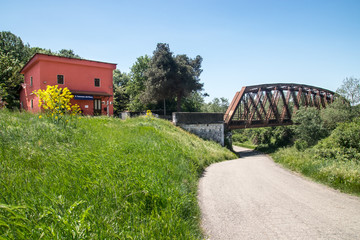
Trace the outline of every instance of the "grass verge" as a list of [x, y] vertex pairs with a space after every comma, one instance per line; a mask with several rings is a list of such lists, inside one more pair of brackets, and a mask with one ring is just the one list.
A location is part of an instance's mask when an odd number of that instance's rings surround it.
[[32, 114], [24, 113], [12, 113], [2, 110], [0, 116], [0, 239], [178, 239], [201, 239], [202, 235], [199, 226], [200, 216], [196, 198], [198, 178], [205, 166], [217, 161], [236, 158], [234, 154], [214, 143], [201, 140], [197, 137], [173, 126], [169, 122], [157, 119], [137, 118], [124, 121], [111, 118], [81, 118], [75, 127], [62, 128]]
[[304, 151], [299, 151], [294, 147], [286, 148], [280, 149], [271, 155], [275, 162], [279, 163], [292, 170], [300, 173], [322, 183], [345, 192], [360, 196], [360, 164], [357, 159], [347, 160], [345, 161], [334, 158], [323, 158], [317, 149], [308, 149]]
[[246, 148], [253, 149], [253, 150], [258, 146], [253, 144], [249, 141], [245, 142], [235, 142], [237, 141], [233, 142], [233, 145]]

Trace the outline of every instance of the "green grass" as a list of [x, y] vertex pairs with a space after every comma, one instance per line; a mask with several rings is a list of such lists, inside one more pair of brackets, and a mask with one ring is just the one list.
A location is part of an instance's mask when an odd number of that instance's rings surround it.
[[237, 146], [251, 149], [255, 149], [257, 145], [252, 144], [250, 141], [245, 141], [247, 142], [233, 142], [233, 145]]
[[318, 149], [314, 148], [308, 149], [305, 152], [299, 151], [294, 147], [289, 148], [284, 148], [279, 150], [271, 155], [275, 162], [277, 162], [292, 170], [300, 173], [322, 183], [344, 192], [354, 194], [360, 196], [360, 163], [358, 159], [346, 160], [345, 161], [338, 158], [333, 158], [325, 157], [320, 154]]
[[201, 140], [197, 137], [173, 126], [164, 120], [140, 118], [122, 120], [102, 117], [98, 118], [81, 118], [75, 127], [62, 128], [32, 114], [24, 113], [12, 113], [2, 110], [0, 114], [0, 239], [187, 239], [202, 239], [199, 223], [199, 211], [196, 197], [198, 179], [205, 166], [217, 161], [236, 158], [234, 154], [214, 143]]

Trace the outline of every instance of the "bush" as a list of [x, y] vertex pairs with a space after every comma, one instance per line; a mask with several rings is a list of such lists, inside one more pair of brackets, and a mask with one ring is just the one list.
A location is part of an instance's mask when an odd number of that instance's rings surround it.
[[233, 142], [236, 142], [243, 143], [247, 141], [248, 141], [248, 140], [247, 136], [246, 136], [242, 134], [237, 133], [233, 135], [232, 138]]
[[329, 134], [328, 130], [324, 127], [323, 122], [320, 116], [320, 112], [316, 108], [310, 107], [305, 108], [301, 107], [296, 113], [294, 117], [294, 123], [297, 124], [294, 129], [295, 133], [295, 139], [304, 141], [309, 145], [307, 146], [312, 146], [316, 144], [319, 140], [325, 137]]
[[295, 147], [298, 151], [302, 151], [309, 147], [307, 142], [303, 140], [297, 140], [294, 145]]
[[294, 136], [294, 133], [293, 128], [285, 126], [281, 126], [279, 127], [275, 127], [273, 130], [274, 145], [277, 147], [281, 147], [285, 146], [292, 145]]
[[358, 150], [360, 153], [360, 118], [358, 118], [354, 121], [349, 123], [341, 123], [332, 133], [330, 138], [334, 140], [340, 147], [349, 148], [354, 148]]
[[251, 142], [252, 140], [253, 144], [258, 145], [263, 144], [261, 145], [269, 144], [271, 143], [272, 129], [270, 128], [258, 128], [253, 130], [253, 134], [251, 138]]

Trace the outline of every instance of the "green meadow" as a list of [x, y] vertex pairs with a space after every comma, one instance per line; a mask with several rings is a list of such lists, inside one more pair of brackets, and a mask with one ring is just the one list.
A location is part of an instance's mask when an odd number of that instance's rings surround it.
[[169, 122], [157, 119], [142, 117], [124, 120], [104, 117], [92, 118], [82, 117], [65, 128], [60, 125], [56, 125], [43, 118], [39, 119], [38, 115], [26, 113], [13, 113], [1, 109], [0, 114], [0, 239], [202, 239], [200, 227], [200, 214], [197, 202], [197, 184], [204, 167], [214, 162], [236, 158], [234, 154], [212, 142], [205, 141], [174, 126]]

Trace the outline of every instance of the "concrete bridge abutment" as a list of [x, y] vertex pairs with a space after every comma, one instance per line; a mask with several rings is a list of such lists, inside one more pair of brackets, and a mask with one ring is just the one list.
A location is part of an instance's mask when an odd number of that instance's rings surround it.
[[178, 112], [174, 112], [172, 116], [172, 120], [175, 125], [180, 127], [185, 130], [194, 134], [206, 140], [211, 140], [216, 142], [224, 146], [225, 144], [225, 131], [224, 114], [220, 113], [210, 113]]

